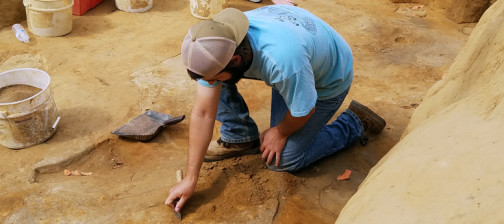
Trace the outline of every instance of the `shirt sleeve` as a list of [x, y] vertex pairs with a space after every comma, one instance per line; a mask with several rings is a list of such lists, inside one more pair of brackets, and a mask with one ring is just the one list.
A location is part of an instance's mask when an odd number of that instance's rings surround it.
[[217, 86], [223, 83], [221, 82], [223, 81], [217, 81], [213, 84], [210, 84], [206, 81], [202, 79], [200, 79], [196, 82], [198, 82], [198, 84], [202, 85], [200, 86], [208, 87], [212, 88]]
[[285, 79], [280, 82], [274, 84], [274, 88], [276, 88], [283, 97], [288, 108], [292, 116], [296, 117], [300, 117], [305, 116], [312, 110], [316, 103], [317, 98], [317, 94], [314, 81], [312, 72], [311, 71], [303, 70], [303, 72], [310, 72], [312, 75], [308, 74], [300, 75], [302, 74], [294, 74]]

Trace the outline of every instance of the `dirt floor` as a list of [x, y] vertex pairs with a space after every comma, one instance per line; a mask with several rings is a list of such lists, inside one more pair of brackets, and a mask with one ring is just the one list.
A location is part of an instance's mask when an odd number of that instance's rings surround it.
[[[30, 67], [44, 69], [51, 77], [51, 84], [61, 121], [55, 135], [45, 143], [17, 151], [0, 146], [0, 223], [155, 223], [178, 222], [170, 209], [164, 205], [169, 189], [176, 182], [175, 170], [185, 168], [189, 119], [168, 127], [153, 140], [145, 143], [118, 138], [111, 132], [147, 109], [155, 110], [177, 116], [190, 114], [195, 84], [186, 74], [179, 55], [182, 40], [190, 26], [200, 20], [191, 16], [188, 1], [155, 1], [153, 9], [144, 13], [129, 13], [117, 10], [113, 0], [107, 0], [82, 16], [73, 16], [73, 32], [63, 37], [39, 37], [32, 34], [29, 44], [19, 43], [8, 26], [0, 30], [0, 72], [16, 68]], [[330, 24], [349, 42], [355, 57], [355, 81], [342, 108], [346, 108], [352, 98], [369, 106], [386, 119], [388, 125], [382, 134], [372, 137], [370, 143], [364, 147], [357, 145], [318, 162], [296, 173], [281, 173], [269, 171], [262, 163], [259, 155], [255, 155], [204, 164], [195, 193], [182, 212], [184, 223], [334, 223], [341, 209], [354, 193], [369, 171], [399, 140], [408, 123], [410, 116], [429, 87], [441, 78], [467, 39], [466, 33], [475, 24], [456, 24], [425, 7], [420, 9], [422, 13], [411, 9], [414, 4], [394, 4], [384, 0], [343, 1], [297, 0], [298, 6], [307, 9]], [[269, 127], [270, 89], [259, 81], [243, 80], [238, 85], [261, 131]], [[242, 0], [230, 0], [228, 5], [244, 11], [271, 4], [269, 0], [258, 4]], [[92, 176], [64, 176], [64, 169], [92, 172]], [[353, 171], [350, 180], [340, 181], [335, 179], [346, 169]], [[214, 134], [215, 140], [219, 137], [217, 124]]]

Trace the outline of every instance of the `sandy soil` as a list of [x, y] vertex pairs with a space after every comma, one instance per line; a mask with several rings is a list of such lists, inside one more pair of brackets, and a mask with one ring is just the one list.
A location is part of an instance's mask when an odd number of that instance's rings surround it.
[[[145, 143], [121, 139], [110, 132], [149, 108], [176, 116], [190, 114], [195, 83], [188, 78], [179, 56], [181, 42], [189, 26], [199, 21], [190, 14], [188, 1], [155, 1], [153, 9], [145, 13], [129, 13], [116, 10], [113, 0], [106, 0], [96, 8], [80, 17], [74, 15], [72, 32], [66, 36], [52, 38], [32, 36], [29, 44], [18, 42], [9, 27], [0, 30], [0, 71], [25, 67], [41, 68], [51, 75], [51, 83], [59, 113], [62, 118], [56, 134], [45, 143], [21, 150], [0, 149], [0, 221], [7, 223], [63, 222], [68, 223], [142, 223], [175, 222], [176, 218], [163, 203], [171, 186], [176, 182], [175, 171], [184, 168], [185, 162], [189, 119], [168, 127], [153, 140]], [[296, 173], [278, 173], [267, 170], [257, 155], [204, 164], [195, 194], [182, 212], [183, 222], [212, 223], [334, 223], [341, 209], [357, 189], [370, 170], [400, 138], [412, 113], [429, 87], [441, 78], [467, 39], [461, 31], [475, 24], [456, 24], [424, 7], [427, 16], [419, 18], [418, 13], [395, 13], [399, 7], [411, 7], [411, 4], [393, 4], [385, 0], [340, 1], [304, 0], [296, 3], [325, 20], [347, 39], [355, 55], [355, 81], [342, 108], [346, 108], [352, 98], [369, 106], [386, 119], [387, 127], [381, 135], [372, 137], [366, 148], [357, 145], [318, 162]], [[258, 81], [245, 80], [238, 84], [261, 131], [268, 127], [270, 89]], [[242, 0], [231, 0], [228, 6], [248, 10], [270, 4], [270, 0], [257, 4]], [[92, 176], [64, 176], [63, 169], [92, 172]], [[352, 170], [351, 179], [344, 181], [335, 180], [346, 169]], [[215, 140], [219, 137], [217, 124], [214, 134]]]

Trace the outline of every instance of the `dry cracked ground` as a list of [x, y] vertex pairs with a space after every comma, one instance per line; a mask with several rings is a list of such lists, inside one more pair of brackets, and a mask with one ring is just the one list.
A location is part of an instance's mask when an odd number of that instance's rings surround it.
[[[0, 223], [164, 223], [178, 222], [173, 213], [163, 204], [171, 186], [176, 183], [175, 170], [184, 169], [187, 151], [189, 119], [166, 128], [151, 142], [137, 142], [120, 138], [110, 133], [147, 109], [155, 110], [177, 116], [190, 114], [195, 84], [186, 74], [180, 59], [180, 46], [189, 26], [199, 21], [190, 14], [188, 1], [155, 1], [152, 9], [144, 13], [129, 13], [117, 10], [113, 0], [107, 0], [82, 16], [73, 16], [73, 32], [61, 37], [39, 37], [32, 34], [28, 45], [17, 41], [9, 27], [0, 29], [0, 71], [28, 67], [42, 69], [50, 75], [55, 100], [61, 119], [57, 132], [50, 140], [36, 146], [20, 150], [0, 147]], [[357, 145], [322, 160], [296, 173], [281, 173], [268, 171], [257, 155], [204, 164], [195, 193], [182, 212], [184, 223], [334, 223], [341, 209], [357, 189], [372, 167], [399, 141], [412, 113], [429, 87], [442, 77], [469, 36], [461, 31], [468, 31], [475, 24], [457, 24], [424, 7], [422, 13], [409, 10], [414, 4], [394, 4], [384, 0], [343, 1], [297, 0], [297, 5], [310, 11], [330, 24], [349, 42], [355, 57], [355, 80], [342, 108], [346, 108], [352, 98], [369, 106], [386, 119], [388, 125], [382, 134], [372, 137], [370, 143], [364, 147]], [[270, 89], [259, 81], [243, 80], [238, 85], [261, 131], [269, 127]], [[243, 0], [231, 0], [227, 5], [244, 11], [271, 4], [269, 0], [256, 4]], [[64, 169], [92, 172], [92, 176], [64, 176]], [[350, 179], [343, 181], [335, 180], [346, 168], [352, 171]], [[214, 134], [215, 140], [219, 137], [217, 124]], [[26, 27], [26, 21], [19, 21]]]

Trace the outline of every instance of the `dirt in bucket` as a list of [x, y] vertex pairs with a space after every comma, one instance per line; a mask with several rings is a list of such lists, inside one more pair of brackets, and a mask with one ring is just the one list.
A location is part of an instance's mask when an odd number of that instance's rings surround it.
[[134, 9], [140, 9], [145, 8], [150, 5], [148, 0], [132, 0], [130, 4], [131, 4], [131, 8]]
[[12, 85], [0, 88], [0, 103], [7, 103], [19, 101], [30, 97], [36, 94], [42, 90], [42, 89], [33, 86], [22, 84], [15, 84], [17, 85]]

